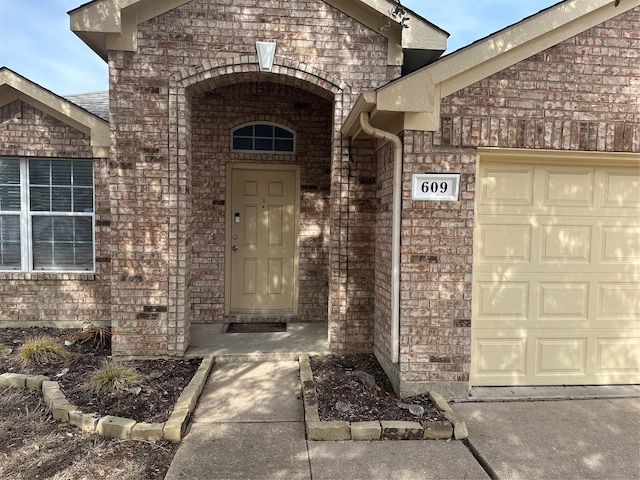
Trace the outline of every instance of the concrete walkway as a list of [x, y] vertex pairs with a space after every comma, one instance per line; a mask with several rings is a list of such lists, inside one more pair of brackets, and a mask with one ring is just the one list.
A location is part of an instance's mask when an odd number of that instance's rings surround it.
[[435, 441], [356, 442], [306, 442], [304, 419], [298, 372], [298, 361], [279, 362], [229, 363], [216, 365], [201, 397], [190, 430], [182, 442], [166, 476], [166, 480], [268, 479], [338, 479], [396, 480], [409, 479], [485, 479], [489, 478], [462, 442], [447, 443]]
[[297, 361], [270, 361], [259, 362], [220, 363], [214, 367], [196, 410], [190, 429], [182, 442], [166, 476], [166, 480], [260, 479], [364, 480], [465, 479], [640, 479], [640, 398], [559, 401], [455, 403], [452, 407], [468, 422], [470, 449], [461, 441], [312, 442], [306, 440]]

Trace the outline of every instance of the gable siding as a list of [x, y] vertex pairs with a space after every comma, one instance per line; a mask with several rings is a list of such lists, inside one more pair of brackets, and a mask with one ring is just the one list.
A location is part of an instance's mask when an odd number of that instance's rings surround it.
[[[86, 273], [0, 272], [0, 321], [7, 326], [56, 326], [80, 328], [84, 321], [108, 325], [110, 313], [109, 210], [108, 199], [109, 193], [106, 182], [106, 160], [97, 158], [94, 162], [95, 202], [96, 213], [95, 217], [96, 267], [95, 273]], [[39, 158], [91, 159], [93, 154], [88, 136], [19, 99], [0, 108], [0, 157], [21, 158]]]

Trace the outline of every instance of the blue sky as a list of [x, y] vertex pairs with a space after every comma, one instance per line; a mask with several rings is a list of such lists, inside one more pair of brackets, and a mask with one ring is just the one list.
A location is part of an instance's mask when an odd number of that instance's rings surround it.
[[[69, 17], [66, 13], [89, 0], [0, 0], [0, 66], [6, 66], [44, 87], [60, 95], [107, 90], [107, 65], [69, 29]], [[451, 34], [448, 52], [458, 49], [554, 4], [560, 0], [403, 0], [404, 5]]]

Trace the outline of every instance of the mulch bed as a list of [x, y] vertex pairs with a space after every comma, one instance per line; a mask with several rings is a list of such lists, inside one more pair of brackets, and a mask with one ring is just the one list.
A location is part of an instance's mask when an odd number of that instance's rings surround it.
[[96, 345], [90, 340], [74, 343], [65, 347], [67, 355], [64, 359], [48, 365], [30, 364], [26, 365], [19, 361], [18, 351], [25, 339], [41, 335], [53, 336], [63, 343], [65, 338], [69, 338], [79, 330], [33, 327], [35, 328], [0, 328], [0, 343], [12, 349], [11, 353], [4, 358], [0, 357], [0, 374], [6, 372], [36, 375], [45, 375], [58, 382], [67, 399], [84, 413], [96, 413], [100, 416], [110, 415], [134, 419], [138, 422], [160, 423], [168, 420], [180, 394], [188, 384], [200, 365], [200, 360], [170, 360], [160, 359], [119, 362], [134, 369], [140, 376], [139, 393], [126, 391], [117, 393], [110, 391], [95, 392], [89, 384], [90, 376], [101, 367], [111, 353], [110, 345]]
[[[345, 355], [311, 356], [310, 361], [317, 396], [319, 416], [322, 421], [342, 420], [352, 422], [377, 420], [384, 421], [440, 421], [445, 419], [440, 410], [433, 405], [426, 394], [401, 400], [395, 394], [386, 374], [373, 354], [351, 354]], [[420, 415], [409, 413], [408, 405], [420, 405], [425, 411]]]

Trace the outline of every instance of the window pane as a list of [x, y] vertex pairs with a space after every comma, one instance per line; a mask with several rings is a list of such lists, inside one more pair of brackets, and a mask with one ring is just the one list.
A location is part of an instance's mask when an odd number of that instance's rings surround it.
[[21, 209], [20, 186], [6, 185], [0, 185], [0, 210], [7, 211], [18, 211]]
[[260, 137], [273, 137], [274, 133], [274, 127], [271, 125], [255, 125], [255, 136]]
[[280, 138], [293, 139], [293, 133], [279, 127], [275, 127], [275, 136], [276, 138]]
[[53, 269], [53, 243], [34, 243], [33, 248], [33, 266], [34, 270], [38, 270]]
[[32, 248], [33, 252], [33, 263], [34, 269], [41, 269], [52, 266], [53, 262], [53, 220], [49, 217], [33, 217], [32, 222], [33, 230], [32, 234], [33, 242]]
[[85, 161], [76, 161], [73, 165], [73, 186], [80, 186], [93, 187], [93, 166], [91, 162]]
[[77, 244], [75, 251], [75, 268], [85, 270], [93, 270], [94, 267], [93, 262], [93, 244]]
[[21, 270], [21, 248], [19, 244], [1, 244], [0, 263], [0, 268], [7, 270]]
[[273, 140], [271, 139], [264, 139], [256, 138], [255, 141], [255, 150], [262, 151], [273, 151]]
[[33, 187], [33, 185], [30, 189], [30, 199], [31, 203], [30, 208], [31, 211], [51, 211], [50, 194], [50, 187]]
[[34, 269], [39, 270], [93, 270], [93, 230], [91, 217], [33, 217], [33, 257]]
[[71, 212], [71, 198], [72, 192], [71, 188], [67, 188], [53, 187], [52, 190], [51, 201], [52, 199], [52, 206], [51, 210], [58, 212]]
[[93, 190], [90, 188], [74, 188], [73, 195], [73, 212], [80, 212], [89, 213], [93, 212]]
[[233, 141], [233, 149], [236, 150], [253, 150], [253, 142], [252, 138], [234, 138]]
[[56, 185], [60, 186], [67, 185], [71, 185], [72, 173], [72, 165], [70, 161], [55, 160], [51, 162], [52, 185]]
[[0, 217], [0, 240], [4, 243], [9, 242], [20, 243], [20, 217], [17, 215], [4, 215]]
[[53, 221], [53, 240], [58, 243], [61, 242], [73, 242], [74, 236], [73, 217], [61, 217], [55, 218], [54, 216]]
[[50, 185], [51, 181], [50, 172], [50, 160], [29, 160], [29, 181], [31, 186], [37, 185], [41, 186], [46, 185]]
[[5, 269], [16, 270], [21, 268], [20, 226], [20, 220], [19, 216], [10, 215], [12, 216], [0, 216], [0, 269]]
[[19, 185], [20, 181], [20, 160], [14, 159], [0, 159], [0, 184], [7, 185]]
[[58, 244], [58, 243], [54, 245], [53, 255], [55, 268], [69, 269], [73, 269], [74, 265], [74, 253], [72, 244]]
[[0, 210], [9, 211], [13, 211], [20, 210], [21, 206], [20, 191], [20, 161], [13, 159], [0, 159]]
[[78, 243], [92, 243], [93, 232], [92, 219], [88, 217], [74, 217], [75, 223], [74, 222], [75, 229], [75, 241]]
[[238, 129], [234, 131], [234, 136], [236, 135], [241, 136], [252, 137], [254, 134], [253, 127], [251, 124], [250, 126], [246, 126]]
[[275, 142], [275, 151], [284, 152], [293, 152], [293, 140], [286, 140], [282, 139], [280, 140], [276, 139]]

